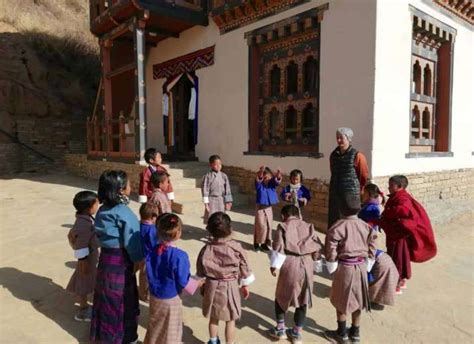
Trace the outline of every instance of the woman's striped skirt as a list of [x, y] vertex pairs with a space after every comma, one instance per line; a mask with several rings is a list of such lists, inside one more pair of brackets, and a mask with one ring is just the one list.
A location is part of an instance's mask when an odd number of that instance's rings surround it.
[[124, 248], [101, 248], [97, 273], [97, 278], [94, 295], [91, 326], [91, 341], [101, 343], [129, 343], [135, 341], [138, 337], [137, 331], [138, 325], [139, 308], [137, 284], [136, 277], [133, 271], [134, 265]]

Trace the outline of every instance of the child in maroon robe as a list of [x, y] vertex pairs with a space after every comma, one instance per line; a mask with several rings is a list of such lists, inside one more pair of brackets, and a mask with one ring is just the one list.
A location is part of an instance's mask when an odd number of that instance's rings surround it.
[[411, 261], [416, 262], [424, 262], [434, 257], [437, 251], [433, 232], [430, 221], [426, 212], [422, 205], [415, 200], [406, 190], [408, 184], [408, 180], [405, 176], [399, 175], [389, 178], [389, 190], [390, 194], [380, 221], [378, 222], [386, 234], [386, 244], [388, 253], [391, 257], [397, 268], [400, 278], [396, 291], [397, 294], [401, 294], [401, 289], [406, 289], [406, 280], [411, 277]]
[[[152, 195], [154, 188], [151, 182], [151, 175], [156, 172], [163, 172], [169, 174], [166, 168], [162, 164], [162, 160], [161, 153], [154, 148], [148, 148], [144, 154], [144, 158], [148, 166], [140, 173], [139, 192], [139, 203], [145, 203], [149, 200]], [[175, 198], [171, 181], [169, 181], [168, 190], [167, 188], [166, 192], [168, 199], [172, 202]]]

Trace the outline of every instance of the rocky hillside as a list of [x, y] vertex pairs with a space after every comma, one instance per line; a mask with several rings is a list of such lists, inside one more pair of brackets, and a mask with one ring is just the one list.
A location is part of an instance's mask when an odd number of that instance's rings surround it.
[[37, 169], [37, 163], [51, 161], [15, 142], [20, 142], [54, 160], [59, 162], [64, 152], [85, 151], [85, 120], [92, 112], [100, 74], [100, 66], [97, 40], [89, 33], [89, 15], [88, 0], [0, 0], [0, 160], [8, 162], [0, 169], [0, 173], [32, 169]]

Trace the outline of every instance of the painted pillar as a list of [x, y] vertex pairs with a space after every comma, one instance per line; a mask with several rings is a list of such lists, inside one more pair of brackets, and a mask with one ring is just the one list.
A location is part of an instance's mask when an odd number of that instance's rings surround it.
[[135, 120], [135, 148], [136, 154], [135, 159], [136, 163], [144, 164], [143, 156], [146, 148], [146, 91], [145, 87], [146, 83], [145, 76], [145, 59], [146, 47], [144, 23], [140, 21], [134, 26], [134, 45], [136, 66], [135, 73], [135, 85], [136, 91], [135, 106], [137, 117]]

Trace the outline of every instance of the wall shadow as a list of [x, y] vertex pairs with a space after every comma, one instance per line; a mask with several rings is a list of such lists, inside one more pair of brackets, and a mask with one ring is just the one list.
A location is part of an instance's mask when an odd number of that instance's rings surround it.
[[74, 314], [79, 310], [74, 305], [73, 295], [66, 291], [59, 285], [53, 282], [51, 279], [28, 272], [24, 272], [12, 267], [4, 267], [0, 269], [0, 285], [5, 288], [16, 298], [31, 303], [34, 309], [53, 321], [65, 331], [67, 332], [79, 342], [84, 343], [89, 341], [90, 323], [84, 323], [78, 322], [73, 319]]

